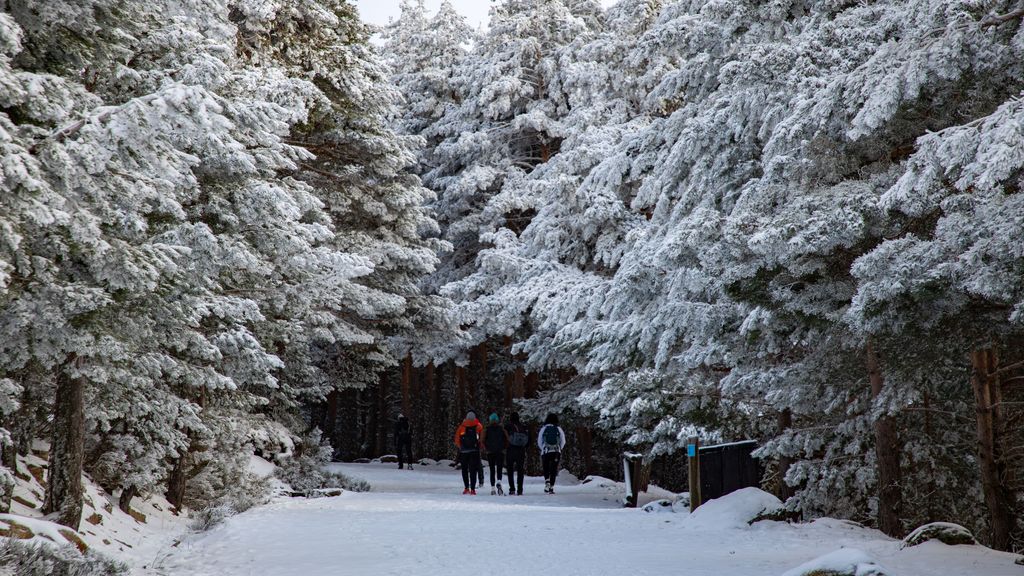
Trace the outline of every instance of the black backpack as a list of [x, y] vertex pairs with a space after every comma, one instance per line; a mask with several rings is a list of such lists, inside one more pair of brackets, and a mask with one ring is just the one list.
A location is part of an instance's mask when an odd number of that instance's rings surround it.
[[499, 453], [504, 451], [505, 447], [505, 433], [503, 427], [498, 424], [490, 424], [487, 429], [487, 433], [485, 437], [485, 442], [487, 451], [493, 453]]
[[470, 426], [466, 426], [460, 438], [460, 447], [462, 451], [474, 451], [479, 449], [479, 441], [475, 425]]

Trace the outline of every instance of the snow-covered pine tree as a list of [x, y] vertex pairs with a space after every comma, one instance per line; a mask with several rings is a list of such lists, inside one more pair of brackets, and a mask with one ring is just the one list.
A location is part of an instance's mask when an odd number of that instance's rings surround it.
[[[347, 387], [365, 387], [375, 383], [381, 370], [397, 363], [388, 339], [400, 335], [408, 340], [418, 319], [442, 317], [443, 300], [421, 294], [418, 280], [435, 268], [437, 250], [442, 248], [433, 219], [427, 213], [424, 204], [432, 195], [410, 171], [415, 162], [416, 137], [398, 135], [388, 124], [396, 114], [397, 92], [387, 84], [387, 71], [368, 42], [368, 32], [349, 3], [335, 0], [315, 3], [297, 2], [294, 10], [280, 10], [270, 14], [255, 10], [243, 15], [251, 61], [271, 63], [296, 76], [309, 74], [320, 95], [311, 105], [308, 121], [292, 130], [288, 141], [311, 151], [316, 157], [302, 162], [293, 174], [311, 187], [328, 211], [336, 233], [331, 245], [337, 250], [357, 253], [368, 259], [372, 273], [360, 279], [354, 292], [335, 291], [323, 316], [324, 325], [314, 332], [289, 334], [287, 354], [317, 354], [321, 367], [329, 369], [330, 378], [290, 385], [306, 389], [304, 399], [316, 402]], [[330, 435], [337, 414], [326, 414], [324, 430]], [[407, 350], [398, 350], [398, 356], [405, 356]]]
[[[419, 232], [431, 230], [415, 180], [399, 173], [412, 156], [383, 126], [384, 105], [374, 123], [348, 118], [359, 130], [341, 130], [340, 116], [330, 116], [332, 90], [310, 81], [302, 70], [255, 40], [274, 17], [286, 28], [307, 16], [329, 28], [346, 15], [355, 54], [365, 53], [365, 36], [344, 3], [327, 9], [310, 3], [278, 15], [246, 2], [122, 3], [118, 8], [99, 0], [91, 3], [14, 2], [4, 14], [5, 147], [4, 200], [14, 218], [4, 227], [0, 379], [22, 384], [21, 406], [13, 421], [36, 421], [19, 435], [31, 439], [40, 411], [56, 413], [47, 507], [73, 527], [81, 515], [80, 477], [83, 465], [111, 490], [120, 489], [125, 509], [133, 496], [166, 481], [173, 504], [197, 504], [235, 486], [255, 442], [292, 443], [276, 420], [299, 428], [299, 403], [322, 393], [324, 377], [313, 347], [323, 344], [387, 347], [377, 322], [406, 327], [402, 314], [416, 312], [415, 277], [433, 266], [432, 244], [419, 241]], [[377, 199], [355, 193], [363, 209], [380, 217], [336, 235], [337, 214], [353, 197], [328, 204], [329, 194], [293, 176], [315, 157], [284, 138], [317, 120], [324, 131], [352, 141], [356, 171], [376, 157], [370, 176], [380, 186]], [[353, 87], [353, 94], [388, 94], [380, 75], [354, 67], [330, 79], [334, 88]], [[332, 52], [337, 36], [297, 41], [290, 54], [319, 54], [335, 64], [346, 60]], [[377, 263], [387, 292], [353, 281], [372, 272]], [[197, 494], [185, 494], [189, 477]], [[375, 325], [373, 334], [357, 325]]]

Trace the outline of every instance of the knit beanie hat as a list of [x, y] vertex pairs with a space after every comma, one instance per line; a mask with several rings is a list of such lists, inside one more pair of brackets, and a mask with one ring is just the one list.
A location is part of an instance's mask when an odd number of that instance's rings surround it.
[[495, 423], [499, 421], [499, 417], [496, 413], [492, 413], [489, 417], [489, 421]]
[[467, 421], [476, 419], [476, 415], [474, 411], [469, 411], [466, 416]]

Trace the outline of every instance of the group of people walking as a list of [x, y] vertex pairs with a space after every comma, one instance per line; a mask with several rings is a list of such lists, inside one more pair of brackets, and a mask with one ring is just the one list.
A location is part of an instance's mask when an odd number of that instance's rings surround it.
[[[487, 426], [483, 425], [471, 410], [455, 432], [455, 444], [458, 449], [464, 487], [463, 494], [476, 495], [478, 477], [481, 488], [484, 482], [482, 459], [486, 457], [490, 474], [491, 494], [505, 495], [501, 482], [503, 468], [507, 471], [508, 495], [523, 495], [525, 472], [526, 451], [530, 441], [529, 430], [521, 421], [518, 413], [513, 412], [504, 425], [496, 413], [489, 414]], [[565, 445], [565, 435], [559, 424], [557, 415], [549, 414], [539, 432], [536, 441], [541, 453], [545, 482], [545, 493], [553, 494], [562, 451]]]

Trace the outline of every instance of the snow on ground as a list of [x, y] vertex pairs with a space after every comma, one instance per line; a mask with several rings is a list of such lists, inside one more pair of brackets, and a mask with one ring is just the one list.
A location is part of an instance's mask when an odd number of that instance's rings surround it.
[[[465, 573], [491, 576], [549, 574], [561, 576], [645, 575], [728, 576], [777, 576], [840, 548], [855, 548], [887, 570], [891, 576], [1022, 576], [1022, 568], [1013, 564], [1014, 556], [975, 546], [949, 547], [935, 541], [900, 551], [898, 541], [848, 522], [826, 519], [798, 526], [768, 521], [740, 527], [731, 522], [702, 523], [696, 514], [648, 514], [636, 509], [620, 509], [621, 486], [603, 479], [557, 487], [558, 495], [543, 495], [541, 479], [529, 478], [524, 497], [462, 496], [460, 473], [446, 466], [420, 466], [413, 471], [399, 470], [392, 464], [336, 464], [333, 469], [371, 482], [373, 493], [346, 493], [338, 498], [280, 500], [235, 517], [207, 533], [187, 539], [150, 574], [173, 576], [451, 576]], [[719, 502], [717, 519], [741, 512], [753, 498], [746, 496], [731, 507]]]
[[[117, 499], [84, 476], [84, 510], [77, 534], [90, 549], [135, 566], [145, 566], [171, 551], [177, 540], [188, 532], [188, 518], [171, 513], [172, 506], [159, 495], [135, 498], [131, 505], [132, 514], [126, 514], [117, 507]], [[46, 488], [43, 482], [48, 464], [48, 444], [36, 441], [31, 454], [18, 457], [18, 474], [10, 514], [3, 515], [0, 529], [8, 527], [9, 520], [31, 529], [35, 536], [32, 540], [64, 543], [69, 539], [60, 535], [60, 527], [40, 520]]]

